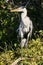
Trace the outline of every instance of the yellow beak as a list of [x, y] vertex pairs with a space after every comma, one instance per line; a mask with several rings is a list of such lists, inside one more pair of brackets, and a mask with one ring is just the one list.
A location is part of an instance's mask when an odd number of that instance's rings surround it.
[[17, 9], [10, 10], [10, 12], [21, 12], [23, 10], [21, 8], [17, 8]]
[[10, 12], [18, 12], [18, 8], [16, 9], [10, 10]]

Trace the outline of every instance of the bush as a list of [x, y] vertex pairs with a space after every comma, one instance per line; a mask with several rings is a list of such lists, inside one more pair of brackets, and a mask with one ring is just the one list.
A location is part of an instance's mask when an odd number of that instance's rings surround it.
[[[28, 58], [23, 61], [22, 62], [24, 65], [43, 65], [43, 43], [42, 45], [39, 38], [35, 39], [37, 40], [32, 39], [32, 41], [29, 41], [28, 45], [28, 49], [23, 48], [22, 51], [22, 56], [26, 58]], [[5, 65], [8, 64], [9, 65], [19, 57], [21, 56], [20, 49], [21, 48], [17, 48], [16, 51], [12, 51], [10, 50], [5, 53], [2, 53], [0, 56], [0, 62], [1, 60], [0, 64], [2, 65], [3, 62]], [[21, 61], [18, 63], [19, 65], [21, 62]], [[30, 59], [29, 60], [29, 58], [30, 58]]]

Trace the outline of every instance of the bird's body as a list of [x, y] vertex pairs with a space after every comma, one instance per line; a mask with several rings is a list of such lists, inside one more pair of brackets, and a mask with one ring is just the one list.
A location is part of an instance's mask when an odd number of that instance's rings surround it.
[[21, 21], [19, 27], [17, 31], [18, 31], [18, 35], [20, 38], [20, 43], [21, 47], [24, 47], [24, 44], [27, 48], [28, 39], [29, 41], [29, 35], [31, 38], [32, 32], [33, 27], [32, 22], [28, 16], [27, 15], [27, 11], [25, 7], [22, 11], [21, 16]]
[[33, 27], [32, 21], [30, 19], [27, 15], [27, 9], [25, 7], [21, 7], [14, 10], [11, 10], [11, 12], [21, 12], [21, 20], [19, 26], [19, 28], [17, 29], [19, 41], [20, 41], [21, 48], [23, 48], [25, 44], [26, 48], [27, 46], [28, 41], [30, 36], [31, 38]]

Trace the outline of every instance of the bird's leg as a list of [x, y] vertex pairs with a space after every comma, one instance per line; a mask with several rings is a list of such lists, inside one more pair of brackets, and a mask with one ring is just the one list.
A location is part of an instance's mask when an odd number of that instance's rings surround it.
[[22, 39], [20, 44], [21, 46], [21, 53], [23, 57], [23, 48], [26, 42], [26, 41], [25, 37], [24, 39]]
[[28, 42], [30, 34], [28, 34], [27, 37], [25, 45], [25, 46], [28, 51]]
[[[23, 56], [23, 50], [22, 52], [23, 48], [22, 46], [20, 50], [21, 55], [21, 59]], [[23, 65], [22, 61], [20, 64], [21, 65]]]
[[28, 49], [28, 37], [25, 44], [26, 49]]
[[21, 57], [23, 57], [22, 52], [23, 47], [22, 46], [22, 39], [20, 45], [21, 47], [20, 51]]
[[22, 52], [23, 48], [21, 48], [20, 53], [21, 53], [21, 57], [23, 57], [23, 50]]
[[28, 40], [27, 38], [25, 45], [26, 49], [28, 49]]
[[31, 42], [32, 33], [33, 32], [30, 32], [30, 35], [29, 38]]

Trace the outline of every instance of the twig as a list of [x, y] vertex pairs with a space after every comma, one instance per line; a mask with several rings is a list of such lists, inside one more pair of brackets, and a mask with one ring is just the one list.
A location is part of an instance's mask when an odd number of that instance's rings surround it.
[[43, 44], [43, 42], [39, 42], [42, 44]]
[[20, 61], [27, 59], [30, 60], [32, 58], [27, 58], [21, 57], [19, 58], [14, 62], [10, 65], [15, 65]]

